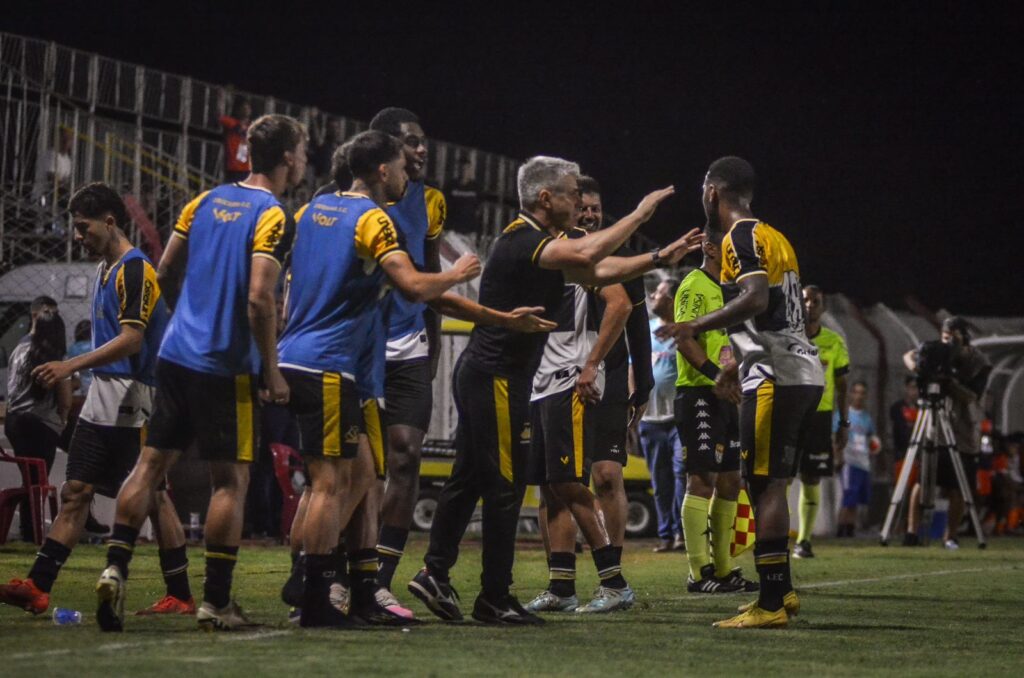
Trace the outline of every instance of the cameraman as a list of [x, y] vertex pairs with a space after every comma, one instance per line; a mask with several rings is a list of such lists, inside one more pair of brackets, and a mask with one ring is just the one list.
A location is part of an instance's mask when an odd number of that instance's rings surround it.
[[[950, 405], [950, 419], [958, 452], [970, 487], [976, 483], [977, 465], [980, 443], [981, 396], [986, 388], [991, 366], [983, 354], [970, 344], [970, 334], [967, 322], [958, 316], [952, 316], [943, 321], [940, 340], [951, 347], [948, 375], [941, 380]], [[949, 500], [948, 520], [944, 540], [946, 549], [955, 550], [960, 547], [956, 537], [963, 516], [965, 504], [949, 455], [939, 453], [935, 485], [943, 491], [943, 496]], [[905, 543], [917, 543], [920, 515], [920, 484], [914, 486], [911, 496], [912, 511], [908, 523], [908, 534]], [[919, 348], [904, 354], [904, 362], [908, 369], [917, 373]]]

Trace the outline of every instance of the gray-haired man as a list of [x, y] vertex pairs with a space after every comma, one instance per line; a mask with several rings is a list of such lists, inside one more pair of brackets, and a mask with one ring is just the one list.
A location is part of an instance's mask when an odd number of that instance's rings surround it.
[[[473, 618], [486, 623], [515, 624], [539, 623], [541, 619], [523, 609], [510, 591], [517, 522], [524, 489], [523, 467], [530, 434], [525, 430], [533, 375], [538, 366], [546, 339], [544, 334], [530, 335], [494, 327], [476, 326], [454, 373], [454, 397], [459, 414], [455, 465], [441, 492], [424, 567], [408, 587], [435, 615], [446, 620], [462, 619], [457, 596], [449, 584], [449, 570], [456, 562], [459, 544], [479, 499], [483, 498], [482, 528], [484, 533], [482, 590], [474, 605]], [[628, 258], [609, 257], [675, 190], [670, 187], [651, 193], [642, 200], [636, 210], [614, 226], [586, 238], [572, 239], [560, 237], [574, 218], [579, 203], [578, 164], [544, 156], [529, 159], [517, 172], [521, 212], [496, 241], [481, 280], [479, 302], [501, 311], [524, 305], [543, 306], [549, 314], [561, 301], [566, 277], [588, 284], [606, 284], [634, 277], [665, 263], [677, 261], [699, 241], [699, 235], [688, 234], [663, 250]]]

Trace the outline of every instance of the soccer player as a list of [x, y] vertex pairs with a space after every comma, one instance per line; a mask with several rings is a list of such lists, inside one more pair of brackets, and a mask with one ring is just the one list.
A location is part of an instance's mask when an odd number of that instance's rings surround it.
[[[602, 353], [606, 342], [613, 342], [604, 357], [605, 385], [601, 403], [587, 406], [585, 413], [595, 428], [593, 438], [591, 476], [603, 519], [611, 544], [620, 554], [623, 546], [628, 502], [623, 481], [623, 467], [627, 464], [626, 441], [629, 426], [639, 421], [647, 406], [654, 383], [646, 292], [642, 277], [625, 281], [620, 285], [601, 288], [598, 299], [600, 321], [594, 355]], [[579, 179], [581, 206], [578, 226], [590, 233], [603, 228], [603, 208], [600, 185], [592, 177], [584, 176]], [[618, 257], [627, 257], [635, 254], [626, 244], [613, 253]], [[633, 385], [630, 389], [630, 366], [632, 366]], [[587, 379], [594, 372], [588, 370]]]
[[[350, 551], [352, 613], [371, 623], [405, 622], [389, 591], [366, 578], [364, 572], [378, 573], [376, 551], [366, 554], [365, 539], [376, 540], [376, 533], [363, 534], [373, 505], [365, 499], [373, 481], [354, 478], [355, 444], [329, 454], [325, 450], [325, 390], [309, 380], [332, 380], [353, 396], [339, 407], [355, 419], [355, 402], [363, 400], [368, 449], [374, 452], [371, 466], [381, 478], [384, 471], [382, 444], [372, 433], [380, 431], [376, 403], [384, 397], [385, 351], [381, 327], [383, 283], [390, 282], [405, 298], [425, 301], [440, 312], [480, 324], [498, 325], [527, 332], [550, 330], [555, 325], [536, 316], [543, 308], [520, 308], [501, 313], [444, 290], [479, 274], [479, 260], [467, 254], [445, 273], [421, 273], [401, 245], [401, 237], [383, 206], [402, 196], [406, 188], [406, 157], [401, 141], [380, 131], [369, 131], [355, 137], [335, 154], [334, 181], [340, 183], [348, 172], [356, 178], [349, 191], [323, 191], [297, 215], [296, 247], [290, 274], [288, 323], [280, 344], [283, 369], [294, 394], [291, 407], [302, 426], [303, 453], [311, 459], [312, 491], [304, 494], [304, 515], [297, 517], [293, 535], [301, 537], [305, 551], [306, 590], [316, 608], [307, 613], [307, 602], [293, 597], [293, 590], [283, 595], [302, 609], [302, 625], [343, 625], [343, 621], [324, 602], [333, 571], [325, 550], [338, 543], [338, 533], [350, 523], [347, 539]], [[337, 516], [333, 504], [324, 508], [325, 501], [339, 493], [345, 502]], [[302, 567], [290, 580], [292, 589], [300, 587]], [[333, 253], [343, 252], [352, 262], [341, 266]], [[320, 585], [315, 594], [310, 588], [310, 577]], [[339, 439], [332, 418], [331, 440]], [[333, 479], [343, 468], [345, 473], [336, 483]], [[335, 590], [343, 598], [349, 590]]]
[[[141, 431], [151, 410], [157, 353], [169, 316], [150, 260], [124, 236], [129, 217], [120, 196], [108, 185], [94, 182], [76, 192], [69, 204], [76, 239], [91, 254], [100, 258], [92, 303], [91, 350], [68, 360], [49, 362], [34, 368], [33, 377], [48, 388], [79, 372], [90, 369], [94, 376], [70, 443], [66, 482], [61, 490], [61, 507], [26, 579], [0, 586], [0, 601], [39, 614], [48, 608], [50, 591], [62, 567], [83, 534], [94, 494], [114, 497], [140, 455]], [[147, 515], [152, 520], [159, 548], [159, 558], [167, 589], [165, 597], [140, 614], [195, 614], [195, 606], [189, 586], [184, 532], [167, 492], [160, 488]]]
[[[636, 597], [621, 573], [620, 554], [611, 543], [600, 518], [594, 496], [588, 488], [588, 470], [597, 438], [594, 418], [588, 420], [584, 408], [600, 404], [604, 386], [604, 358], [617, 335], [598, 336], [595, 293], [579, 284], [567, 281], [561, 302], [549, 313], [558, 326], [549, 336], [533, 380], [530, 408], [530, 448], [527, 463], [527, 484], [540, 485], [545, 509], [539, 517], [548, 536], [550, 581], [548, 588], [525, 607], [530, 612], [575, 610], [582, 613], [607, 612], [631, 607]], [[577, 523], [591, 548], [601, 584], [593, 601], [580, 607], [575, 592], [575, 537]], [[621, 309], [619, 333], [631, 306], [621, 284], [602, 288], [611, 309]], [[586, 237], [586, 231], [572, 225], [558, 237], [577, 238]]]
[[758, 601], [742, 607], [740, 616], [714, 624], [722, 628], [783, 627], [800, 606], [791, 582], [788, 547], [789, 512], [786, 497], [787, 484], [795, 475], [802, 436], [821, 397], [824, 380], [817, 351], [805, 336], [797, 257], [783, 234], [752, 215], [750, 207], [755, 183], [754, 169], [743, 159], [729, 156], [712, 162], [704, 180], [702, 200], [710, 229], [727, 230], [722, 247], [722, 275], [724, 307], [686, 322], [663, 326], [658, 332], [660, 337], [673, 337], [679, 345], [710, 330], [729, 329], [731, 343], [741, 362], [722, 367], [716, 378], [716, 395], [740, 402], [740, 431], [741, 455], [755, 508], [756, 522], [755, 564], [761, 581]]
[[241, 609], [231, 598], [232, 575], [239, 548], [250, 463], [255, 451], [257, 372], [262, 374], [261, 398], [286, 405], [290, 392], [277, 364], [275, 292], [282, 264], [291, 246], [294, 226], [277, 197], [302, 179], [306, 164], [306, 131], [300, 123], [285, 115], [266, 115], [254, 121], [247, 132], [253, 172], [242, 182], [222, 185], [203, 193], [184, 207], [160, 264], [159, 285], [174, 311], [159, 352], [156, 373], [158, 383], [146, 446], [118, 495], [116, 518], [108, 549], [107, 566], [97, 583], [97, 621], [104, 631], [122, 631], [125, 584], [136, 538], [160, 483], [184, 449], [195, 443], [200, 458], [209, 462], [212, 493], [205, 523], [206, 559], [203, 601], [196, 614], [201, 628], [227, 630], [249, 625]]
[[[806, 318], [806, 330], [808, 337], [818, 350], [825, 377], [824, 392], [805, 437], [805, 447], [800, 455], [801, 485], [799, 504], [799, 530], [793, 556], [797, 558], [813, 558], [811, 538], [820, 503], [820, 478], [833, 476], [836, 457], [846, 445], [850, 427], [847, 400], [847, 375], [850, 363], [847, 347], [842, 336], [823, 325], [821, 319], [825, 309], [825, 295], [815, 284], [803, 287], [803, 299]], [[833, 411], [838, 411], [837, 427], [833, 433]]]
[[306, 575], [301, 620], [302, 626], [347, 626], [350, 622], [330, 604], [329, 590], [336, 577], [331, 553], [350, 516], [362, 502], [373, 478], [353, 478], [353, 463], [357, 455], [360, 436], [367, 434], [367, 417], [375, 417], [376, 401], [360, 402], [356, 380], [364, 353], [373, 348], [375, 316], [384, 283], [390, 281], [401, 293], [418, 302], [438, 297], [452, 286], [479, 275], [480, 263], [474, 255], [464, 255], [448, 272], [429, 274], [419, 272], [399, 243], [400, 238], [383, 206], [401, 197], [406, 187], [405, 158], [397, 141], [383, 132], [367, 131], [345, 144], [346, 163], [354, 178], [350, 191], [323, 195], [302, 208], [296, 216], [296, 244], [292, 259], [286, 327], [279, 343], [281, 369], [291, 390], [290, 408], [299, 424], [301, 450], [311, 475], [312, 487], [303, 525]]
[[[503, 328], [475, 327], [454, 373], [454, 397], [459, 414], [455, 465], [441, 492], [424, 567], [408, 588], [443, 620], [462, 619], [457, 595], [449, 583], [449, 572], [456, 562], [459, 544], [479, 499], [483, 497], [483, 555], [482, 590], [474, 605], [473, 618], [486, 623], [511, 624], [540, 623], [540, 618], [525, 610], [510, 592], [518, 516], [523, 494], [523, 441], [532, 383], [545, 343], [543, 335], [528, 335]], [[635, 257], [607, 259], [655, 210], [657, 205], [673, 193], [672, 187], [649, 194], [632, 213], [612, 227], [586, 237], [571, 239], [557, 237], [571, 224], [579, 204], [578, 165], [561, 159], [541, 156], [530, 159], [519, 168], [517, 180], [522, 212], [496, 241], [481, 281], [480, 303], [503, 311], [520, 305], [543, 306], [550, 312], [561, 303], [567, 270], [574, 280], [589, 284], [609, 284], [639, 275], [667, 259], [681, 258], [691, 243], [692, 233], [660, 251]]]
[[[425, 301], [408, 299], [397, 293], [387, 298], [387, 359], [385, 375], [387, 483], [380, 504], [379, 537], [374, 537], [379, 559], [378, 582], [391, 597], [387, 604], [397, 606], [398, 602], [390, 592], [394, 573], [404, 550], [419, 489], [419, 467], [423, 441], [430, 422], [432, 407], [432, 381], [439, 349], [439, 316], [428, 311]], [[370, 129], [384, 132], [401, 141], [409, 180], [404, 193], [391, 201], [386, 209], [403, 238], [404, 246], [416, 267], [427, 272], [440, 271], [440, 241], [446, 214], [445, 198], [439, 190], [426, 185], [427, 139], [418, 117], [407, 109], [391, 107], [380, 110], [370, 122]]]
[[[686, 492], [682, 502], [681, 518], [689, 567], [687, 590], [692, 593], [727, 593], [740, 590], [757, 591], [757, 584], [743, 578], [739, 567], [734, 570], [730, 550], [740, 485], [740, 443], [738, 437], [737, 411], [734, 404], [717, 396], [712, 390], [722, 366], [733, 362], [727, 331], [719, 328], [704, 331], [694, 337], [683, 338], [677, 342], [677, 375], [674, 408], [686, 475]], [[675, 295], [674, 316], [675, 322], [689, 322], [720, 309], [724, 305], [721, 284], [722, 231], [708, 227], [705, 231], [702, 266], [685, 276]]]

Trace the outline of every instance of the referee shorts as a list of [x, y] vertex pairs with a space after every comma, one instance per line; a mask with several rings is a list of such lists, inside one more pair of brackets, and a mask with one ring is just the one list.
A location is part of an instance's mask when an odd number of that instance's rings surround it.
[[823, 392], [823, 386], [797, 385], [779, 386], [765, 379], [755, 390], [743, 394], [740, 406], [740, 440], [744, 474], [748, 480], [769, 478], [776, 479], [791, 479], [795, 476], [804, 439]]
[[157, 385], [146, 443], [150, 447], [167, 450], [186, 450], [194, 441], [200, 458], [207, 461], [248, 463], [253, 461], [258, 444], [258, 402], [255, 376], [250, 374], [230, 376], [215, 375], [196, 371], [165, 359], [159, 359], [156, 368]]
[[738, 436], [737, 413], [735, 406], [716, 397], [710, 386], [678, 387], [674, 403], [674, 416], [682, 448], [683, 463], [687, 473], [712, 473], [738, 471], [740, 467], [740, 445]]
[[584, 482], [589, 473], [590, 458], [586, 444], [593, 436], [587, 433], [584, 403], [573, 388], [530, 402], [530, 446], [528, 455], [526, 481], [528, 485], [540, 485], [569, 482]]

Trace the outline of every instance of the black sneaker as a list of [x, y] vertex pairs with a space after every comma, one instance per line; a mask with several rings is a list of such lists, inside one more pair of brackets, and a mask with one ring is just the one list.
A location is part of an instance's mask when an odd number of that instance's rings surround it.
[[506, 594], [495, 600], [490, 600], [481, 593], [475, 601], [472, 616], [475, 620], [487, 624], [526, 625], [537, 625], [545, 623], [540, 617], [524, 609], [513, 595]]
[[303, 598], [305, 574], [305, 560], [304, 556], [300, 556], [295, 563], [288, 579], [282, 588], [281, 593], [281, 598], [284, 603], [291, 607], [301, 607], [303, 602]]
[[745, 592], [758, 592], [760, 588], [759, 582], [755, 581], [749, 580], [742, 576], [742, 569], [738, 567], [732, 570], [727, 577], [721, 578], [728, 583], [737, 587], [736, 591]]
[[408, 591], [422, 601], [431, 612], [441, 619], [447, 621], [460, 621], [464, 618], [458, 606], [459, 598], [456, 590], [448, 583], [442, 582], [428, 572], [427, 568], [423, 568], [408, 585]]
[[732, 593], [740, 590], [739, 586], [731, 583], [725, 578], [718, 578], [714, 576], [714, 565], [710, 563], [700, 568], [701, 579], [697, 581], [693, 579], [692, 575], [688, 575], [687, 587], [687, 591], [691, 593], [707, 593], [711, 594], [720, 593]]
[[793, 556], [800, 559], [813, 558], [815, 557], [812, 549], [811, 544], [807, 539], [799, 542], [794, 548], [793, 552]]

